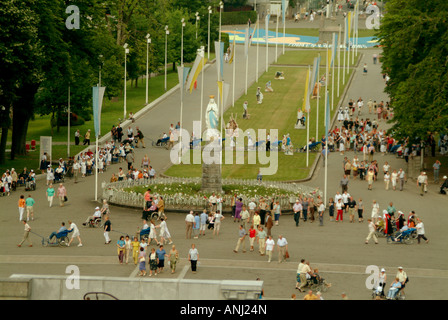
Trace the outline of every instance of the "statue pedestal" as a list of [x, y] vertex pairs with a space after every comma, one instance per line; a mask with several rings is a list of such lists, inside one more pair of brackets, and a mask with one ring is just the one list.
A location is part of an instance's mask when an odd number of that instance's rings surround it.
[[328, 45], [332, 45], [333, 33], [336, 33], [338, 36], [339, 31], [339, 27], [335, 26], [337, 27], [327, 26], [329, 27], [323, 27], [319, 29], [319, 39], [318, 44], [323, 44], [328, 43]]
[[222, 191], [221, 165], [217, 164], [208, 164], [202, 163], [202, 182], [201, 191], [209, 193], [221, 193]]

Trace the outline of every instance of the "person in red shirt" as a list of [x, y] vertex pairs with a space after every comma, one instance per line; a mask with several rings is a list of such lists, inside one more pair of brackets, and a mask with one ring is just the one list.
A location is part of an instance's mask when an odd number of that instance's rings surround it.
[[257, 233], [256, 230], [252, 224], [249, 230], [250, 249], [250, 251], [254, 251], [254, 243], [256, 236]]

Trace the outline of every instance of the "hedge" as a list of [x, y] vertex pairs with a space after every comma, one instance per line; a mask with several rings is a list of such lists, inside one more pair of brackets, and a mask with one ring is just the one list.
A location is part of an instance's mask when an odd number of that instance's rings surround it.
[[257, 19], [257, 12], [255, 11], [237, 11], [233, 12], [222, 12], [221, 20], [221, 24], [224, 25], [238, 25], [247, 24], [249, 19], [250, 19], [252, 23], [255, 23]]

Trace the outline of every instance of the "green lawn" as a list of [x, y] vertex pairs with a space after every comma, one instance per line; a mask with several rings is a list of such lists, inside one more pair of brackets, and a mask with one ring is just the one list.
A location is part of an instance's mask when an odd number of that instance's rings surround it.
[[[286, 53], [278, 58], [276, 63], [273, 64], [273, 68], [276, 65], [310, 65], [312, 69], [314, 59], [319, 53], [321, 57], [321, 61], [320, 65], [324, 67], [327, 55], [325, 48], [321, 50], [299, 49], [294, 50], [288, 50], [287, 55]], [[344, 57], [344, 53], [341, 49], [340, 54], [340, 65], [344, 67], [344, 63], [343, 59]], [[355, 63], [352, 63], [352, 54], [350, 53], [349, 65], [352, 66], [356, 63], [357, 60], [355, 56]], [[335, 66], [338, 66], [338, 59], [336, 54], [335, 62]], [[360, 54], [358, 50], [358, 56]]]
[[[226, 122], [232, 114], [237, 118], [238, 126], [244, 131], [248, 129], [265, 129], [269, 130], [277, 129], [279, 139], [289, 132], [294, 149], [306, 145], [306, 130], [293, 129], [297, 118], [297, 109], [302, 106], [307, 67], [282, 67], [286, 80], [273, 80], [273, 74], [276, 70], [274, 65], [269, 72], [265, 73], [259, 78], [259, 82], [254, 84], [248, 89], [248, 93], [235, 102], [235, 107], [229, 107], [223, 116]], [[278, 152], [278, 169], [275, 175], [263, 176], [263, 180], [279, 181], [303, 179], [308, 176], [310, 168], [317, 153], [309, 153], [308, 169], [306, 165], [306, 153], [295, 153], [291, 156], [287, 156], [282, 152]], [[222, 164], [222, 178], [229, 178], [255, 179], [259, 168], [270, 166], [268, 165], [252, 164], [248, 164], [246, 151], [244, 164]], [[183, 164], [172, 166], [164, 173], [169, 176], [186, 177], [199, 177], [203, 174], [201, 164]], [[321, 90], [319, 102], [318, 140], [325, 132], [324, 124], [325, 116], [325, 91]], [[312, 99], [310, 117], [310, 137], [316, 137], [317, 99]], [[271, 79], [274, 92], [265, 92], [262, 105], [257, 105], [255, 94], [258, 86], [264, 88], [264, 84]], [[248, 103], [248, 111], [250, 115], [250, 120], [242, 120], [243, 109], [242, 105], [246, 99]], [[289, 51], [284, 54], [287, 60], [289, 55], [295, 55], [295, 51]], [[334, 105], [338, 105], [339, 99], [335, 92]], [[340, 94], [343, 90], [342, 79], [340, 76]], [[346, 84], [351, 74], [351, 71], [346, 77]], [[319, 52], [314, 49], [314, 56]], [[321, 68], [321, 74], [326, 71]], [[332, 117], [336, 108], [331, 113]], [[331, 81], [329, 88], [331, 90]]]

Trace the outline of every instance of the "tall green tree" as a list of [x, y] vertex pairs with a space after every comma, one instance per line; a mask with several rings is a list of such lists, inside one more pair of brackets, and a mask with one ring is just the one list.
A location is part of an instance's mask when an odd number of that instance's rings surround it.
[[426, 1], [412, 0], [394, 0], [387, 3], [385, 16], [381, 21], [380, 29], [377, 35], [383, 47], [382, 68], [390, 77], [385, 90], [389, 94], [394, 111], [393, 126], [391, 130], [399, 137], [424, 138], [429, 133], [448, 129], [448, 28], [448, 2], [441, 0], [430, 0]]

